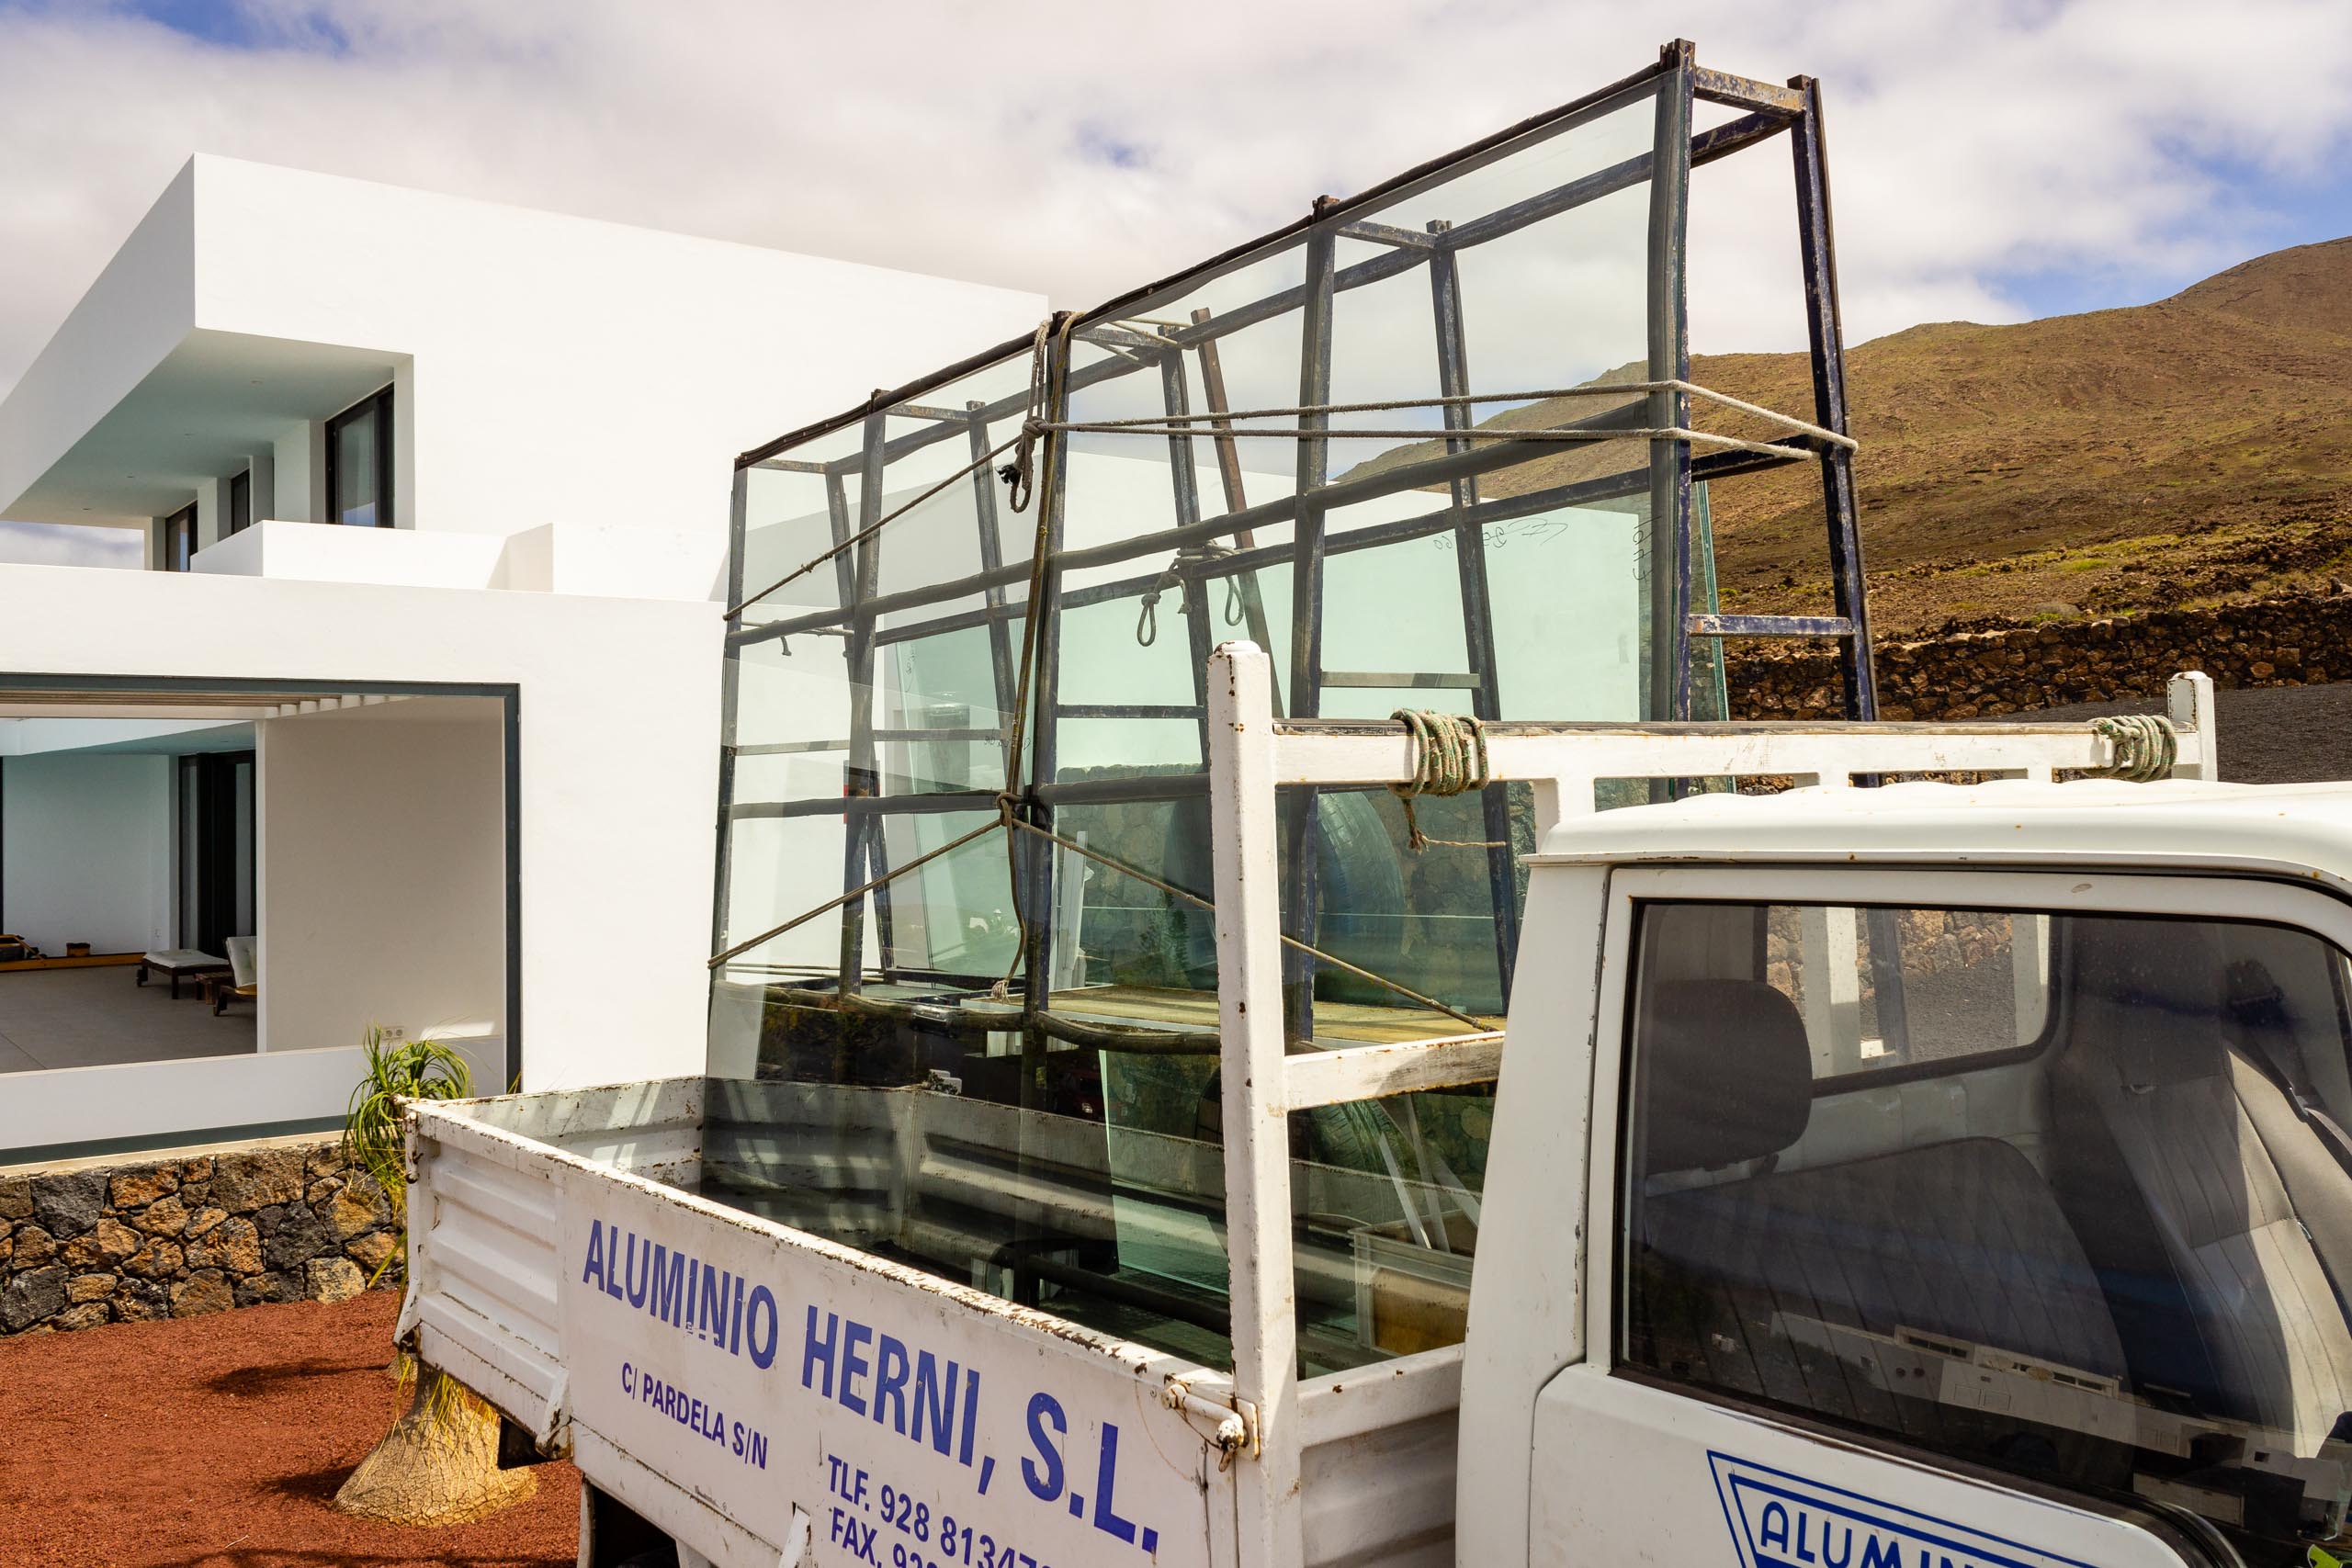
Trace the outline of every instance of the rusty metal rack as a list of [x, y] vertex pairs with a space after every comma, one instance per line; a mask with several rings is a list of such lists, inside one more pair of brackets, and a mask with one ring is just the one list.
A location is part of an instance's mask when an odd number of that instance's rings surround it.
[[[1216, 617], [1279, 656], [1276, 698], [1287, 718], [1317, 718], [1333, 692], [1450, 693], [1483, 720], [1511, 717], [1499, 674], [1486, 531], [1518, 519], [1630, 498], [1642, 505], [1641, 718], [1685, 722], [1694, 716], [1694, 673], [1724, 637], [1824, 637], [1837, 643], [1846, 716], [1876, 716], [1850, 449], [1810, 435], [1775, 436], [1770, 449], [1693, 450], [1693, 441], [1648, 435], [1643, 461], [1521, 493], [1487, 493], [1481, 479], [1565, 449], [1532, 439], [1473, 438], [1477, 410], [1467, 400], [1442, 404], [1427, 448], [1334, 474], [1329, 448], [1346, 428], [1311, 411], [1293, 422], [1330, 437], [1297, 439], [1291, 492], [1251, 501], [1240, 450], [1251, 416], [1228, 401], [1223, 348], [1254, 325], [1298, 315], [1297, 403], [1311, 410], [1333, 402], [1333, 319], [1354, 291], [1419, 271], [1427, 276], [1438, 391], [1457, 400], [1474, 394], [1462, 268], [1497, 242], [1610, 197], [1646, 186], [1645, 384], [1690, 380], [1685, 256], [1692, 169], [1788, 138], [1814, 398], [1808, 421], [1842, 437], [1849, 427], [1820, 90], [1809, 77], [1775, 86], [1701, 66], [1690, 42], [1674, 41], [1645, 71], [1344, 199], [1323, 197], [1295, 223], [1085, 312], [1048, 345], [1046, 421], [1072, 422], [1074, 399], [1156, 384], [1156, 414], [1220, 416], [1168, 434], [1166, 525], [1090, 542], [1068, 536], [1071, 434], [1049, 433], [1035, 506], [1043, 563], [1007, 555], [1005, 499], [988, 458], [1028, 411], [1029, 338], [1003, 344], [741, 455], [737, 465], [729, 578], [716, 949], [744, 941], [730, 910], [743, 825], [761, 818], [831, 818], [845, 821], [841, 888], [853, 891], [890, 874], [884, 818], [994, 813], [1001, 795], [993, 781], [914, 793], [883, 788], [883, 747], [1001, 747], [1013, 731], [1024, 638], [1034, 646], [1030, 716], [1003, 791], [1023, 819], [1049, 829], [1069, 807], [1203, 798], [1201, 769], [1062, 778], [1065, 726], [1105, 719], [1207, 724], [1206, 671]], [[1810, 618], [1716, 614], [1701, 486], [1792, 462], [1815, 466], [1835, 603]], [[1421, 537], [1451, 539], [1466, 669], [1432, 671], [1330, 669], [1324, 645], [1327, 565], [1351, 552]], [[1189, 701], [1065, 701], [1060, 660], [1066, 618], [1125, 599], [1145, 604], [1136, 637], [1159, 634], [1161, 593], [1180, 603], [1193, 687]], [[1380, 220], [1402, 201], [1645, 102], [1655, 107], [1647, 149], [1495, 208], [1408, 226]], [[742, 661], [804, 637], [840, 637], [853, 702], [845, 736], [760, 740], [742, 734]], [[977, 530], [970, 571], [885, 584], [896, 524], [860, 538], [885, 516], [888, 467], [923, 451], [974, 465], [953, 487]], [[747, 564], [754, 479], [783, 474], [821, 488], [826, 535], [841, 551], [820, 574], [831, 602], [786, 605], [758, 599], [763, 578]], [[876, 722], [871, 697], [879, 649], [956, 632], [983, 636], [994, 723], [953, 707]], [[836, 995], [865, 987], [870, 933], [883, 982], [967, 998], [1001, 976], [908, 960], [888, 882], [842, 903]], [[1021, 834], [1012, 875], [1022, 919], [1021, 1019], [1037, 1051], [1051, 1035], [1056, 858], [1043, 840]], [[1510, 799], [1499, 783], [1480, 792], [1497, 964], [1507, 992], [1517, 939], [1518, 895]], [[1318, 928], [1317, 795], [1301, 789], [1284, 802], [1285, 929], [1312, 943]], [[787, 799], [742, 798], [747, 768], [816, 750], [842, 753], [842, 791]], [[1590, 433], [1690, 428], [1690, 391], [1663, 387], [1576, 422]], [[1186, 310], [1201, 288], [1295, 254], [1304, 261], [1298, 279], [1251, 299]], [[1314, 963], [1293, 953], [1286, 1007], [1295, 1036], [1312, 1030]], [[1428, 510], [1333, 531], [1335, 513], [1429, 491]], [[1707, 130], [1693, 129], [1701, 102], [1736, 111]], [[1259, 574], [1287, 570], [1287, 588], [1269, 594]], [[1113, 570], [1153, 558], [1168, 563], [1139, 573]], [[1041, 614], [1024, 627], [1033, 581]]]

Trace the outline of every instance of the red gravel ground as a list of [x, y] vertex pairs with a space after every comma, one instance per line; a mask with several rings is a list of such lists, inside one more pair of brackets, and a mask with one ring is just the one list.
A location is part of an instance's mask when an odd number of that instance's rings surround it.
[[0, 1564], [7, 1568], [277, 1568], [571, 1565], [576, 1560], [578, 1479], [569, 1464], [537, 1466], [540, 1485], [534, 1498], [482, 1522], [442, 1529], [401, 1529], [350, 1519], [330, 1507], [333, 1493], [398, 1414], [398, 1396], [385, 1372], [398, 1294], [376, 1290], [348, 1303], [259, 1305], [194, 1319], [112, 1325], [81, 1331], [0, 1339]]

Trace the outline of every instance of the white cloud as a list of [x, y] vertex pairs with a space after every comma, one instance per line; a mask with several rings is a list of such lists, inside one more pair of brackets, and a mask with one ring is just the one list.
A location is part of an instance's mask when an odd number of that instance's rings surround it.
[[144, 565], [145, 540], [142, 531], [135, 528], [100, 527], [9, 521], [0, 521], [0, 563], [139, 569]]
[[[2275, 217], [2211, 173], [2224, 163], [2277, 186], [2324, 180], [2352, 143], [2352, 29], [2336, 0], [2046, 4], [1846, 0], [1779, 7], [1722, 0], [1635, 6], [1502, 0], [1216, 0], [1170, 9], [1022, 2], [846, 6], [718, 0], [662, 6], [607, 0], [246, 0], [260, 48], [221, 48], [97, 5], [9, 7], [0, 0], [0, 391], [6, 388], [181, 162], [198, 149], [1046, 290], [1082, 306], [1295, 218], [1318, 191], [1346, 192], [1638, 67], [1668, 36], [1695, 37], [1708, 62], [1775, 81], [1806, 70], [1826, 83], [1848, 331], [1857, 340], [1923, 319], [2017, 317], [2003, 277], [2044, 269], [2098, 274], [2128, 299], [2277, 243]], [[1696, 347], [1790, 347], [1795, 329], [1783, 156], [1756, 152], [1724, 164], [1754, 175], [1737, 193], [1702, 191], [1694, 230]]]

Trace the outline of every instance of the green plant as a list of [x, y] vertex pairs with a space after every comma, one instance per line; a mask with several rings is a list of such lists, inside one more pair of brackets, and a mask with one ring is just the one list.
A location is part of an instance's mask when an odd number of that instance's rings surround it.
[[402, 1041], [390, 1038], [380, 1025], [370, 1024], [361, 1037], [367, 1066], [347, 1104], [342, 1147], [346, 1160], [365, 1170], [383, 1191], [392, 1212], [394, 1247], [368, 1280], [371, 1285], [394, 1258], [406, 1256], [405, 1177], [401, 1101], [413, 1100], [450, 1100], [471, 1097], [470, 1071], [465, 1059], [448, 1044], [428, 1038]]

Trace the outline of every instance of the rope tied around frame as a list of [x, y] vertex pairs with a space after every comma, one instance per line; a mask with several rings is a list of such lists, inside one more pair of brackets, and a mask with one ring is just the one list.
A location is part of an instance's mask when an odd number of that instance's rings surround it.
[[1008, 487], [1008, 506], [1015, 513], [1025, 512], [1034, 494], [1035, 454], [1037, 438], [1048, 428], [1046, 415], [1050, 406], [1049, 346], [1056, 337], [1065, 335], [1072, 318], [1066, 311], [1042, 319], [1033, 335], [1027, 402], [1019, 434], [1014, 439], [1014, 460], [998, 469], [998, 476]]
[[2086, 776], [2114, 779], [2141, 784], [2155, 782], [2171, 776], [2178, 756], [2178, 733], [2168, 717], [2154, 715], [2123, 715], [2093, 719], [2092, 732], [2112, 743], [2115, 756], [2108, 766], [2086, 770]]
[[[1090, 421], [1047, 419], [1061, 393], [1056, 367], [1066, 366], [1077, 317], [1064, 310], [1041, 321], [1032, 336], [1030, 377], [1023, 419], [1016, 434], [770, 584], [727, 607], [728, 620], [878, 534], [882, 528], [1011, 453], [1012, 459], [994, 469], [1013, 512], [1025, 513], [1035, 495], [1039, 442], [1054, 434], [1090, 434], [1306, 441], [1358, 438], [1437, 442], [1584, 443], [1673, 440], [1789, 460], [1816, 456], [1804, 446], [1725, 435], [1681, 426], [1447, 427], [1422, 429], [1241, 428], [1243, 422], [1574, 399], [1620, 399], [1669, 391], [1747, 413], [1821, 446], [1856, 451], [1857, 441], [1842, 433], [1679, 378], [1637, 380], [1519, 392], [1495, 392]], [[1004, 739], [1006, 776], [993, 819], [710, 958], [713, 969], [1003, 827], [1014, 887], [1021, 886], [1018, 835], [1032, 834], [1212, 914], [1213, 903], [1065, 837], [1023, 816], [1022, 752], [1036, 653], [1038, 616], [1024, 614], [1014, 703]], [[1454, 795], [1490, 783], [1483, 727], [1474, 716], [1397, 709], [1417, 746], [1415, 779], [1393, 786], [1407, 817], [1409, 846], [1503, 848], [1508, 841], [1432, 839], [1420, 830], [1412, 802], [1419, 795]], [[1485, 1026], [1466, 1013], [1283, 933], [1282, 944], [1477, 1029]], [[1157, 638], [1155, 602], [1165, 584], [1181, 580], [1183, 561], [1228, 552], [1211, 545], [1182, 551], [1146, 598], [1136, 634], [1147, 647]], [[1041, 510], [1030, 563], [1028, 604], [1042, 604], [1050, 564], [1051, 507]], [[1030, 945], [1030, 919], [1015, 895], [1020, 940], [1013, 968], [991, 991], [1004, 997]], [[1228, 581], [1227, 621], [1234, 624], [1239, 587]], [[1050, 491], [1057, 449], [1047, 441], [1044, 463]]]
[[1478, 717], [1433, 710], [1399, 708], [1391, 715], [1405, 729], [1414, 747], [1413, 776], [1388, 786], [1400, 802], [1408, 830], [1408, 849], [1417, 854], [1431, 844], [1450, 847], [1504, 848], [1508, 840], [1433, 839], [1425, 833], [1419, 823], [1414, 802], [1419, 796], [1449, 797], [1486, 787], [1491, 782], [1484, 726]]
[[[1213, 901], [1018, 816], [1019, 799], [1008, 791], [998, 793], [996, 818], [786, 921], [719, 952], [706, 962], [713, 971], [761, 945], [1001, 828], [1006, 829], [1009, 843], [1018, 832], [1031, 834], [1145, 885], [1174, 900], [1212, 915], [1216, 911]], [[1281, 943], [1480, 1032], [1489, 1025], [1467, 1012], [1287, 934], [1280, 934]], [[1001, 998], [1009, 989], [1010, 976], [988, 994]]]
[[1242, 422], [1277, 418], [1327, 418], [1332, 415], [1573, 399], [1622, 398], [1666, 390], [1766, 420], [1793, 435], [1854, 453], [1860, 446], [1852, 436], [1681, 378], [1644, 379], [1556, 389], [1180, 413], [1086, 422], [1051, 421], [1050, 347], [1069, 335], [1076, 319], [1064, 311], [1041, 321], [1032, 339], [1031, 375], [1023, 417], [1017, 433], [914, 497], [766, 586], [727, 607], [723, 618], [729, 620], [878, 533], [883, 528], [1011, 451], [1012, 459], [994, 468], [1012, 513], [1025, 513], [1034, 497], [1038, 442], [1055, 434], [1091, 434], [1304, 441], [1351, 439], [1464, 442], [1593, 443], [1632, 440], [1672, 440], [1792, 460], [1815, 455], [1804, 448], [1774, 441], [1758, 441], [1677, 425], [1621, 427], [1555, 426], [1508, 428], [1477, 425], [1421, 429], [1242, 428]]
[[[1233, 552], [1225, 547], [1206, 543], [1179, 550], [1142, 598], [1136, 633], [1138, 647], [1154, 647], [1158, 636], [1157, 605], [1166, 590], [1182, 585], [1187, 563], [1208, 563]], [[1229, 627], [1242, 624], [1243, 609], [1238, 579], [1228, 575], [1225, 580], [1227, 592], [1224, 608], [1224, 624]], [[1191, 615], [1192, 607], [1189, 599], [1178, 606], [1180, 614]]]

